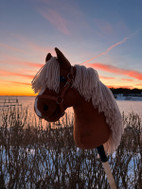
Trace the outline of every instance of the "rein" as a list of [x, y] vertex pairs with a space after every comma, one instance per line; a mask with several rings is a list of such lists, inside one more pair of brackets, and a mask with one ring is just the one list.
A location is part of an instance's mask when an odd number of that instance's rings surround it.
[[52, 100], [56, 101], [56, 102], [60, 107], [61, 114], [64, 115], [64, 108], [63, 103], [65, 94], [67, 91], [71, 86], [73, 82], [74, 78], [74, 70], [72, 65], [70, 71], [67, 75], [67, 80], [62, 90], [60, 91], [58, 96], [48, 95], [44, 94], [46, 95], [39, 95], [38, 98]]

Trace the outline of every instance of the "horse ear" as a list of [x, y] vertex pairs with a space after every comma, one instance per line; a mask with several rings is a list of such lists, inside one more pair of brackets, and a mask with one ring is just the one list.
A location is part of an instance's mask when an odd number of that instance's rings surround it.
[[45, 59], [45, 63], [46, 62], [49, 60], [51, 60], [49, 59], [53, 56], [49, 53], [48, 53]]
[[61, 51], [57, 48], [55, 48], [55, 49], [57, 56], [59, 62], [61, 66], [65, 69], [70, 69], [71, 65], [70, 63]]

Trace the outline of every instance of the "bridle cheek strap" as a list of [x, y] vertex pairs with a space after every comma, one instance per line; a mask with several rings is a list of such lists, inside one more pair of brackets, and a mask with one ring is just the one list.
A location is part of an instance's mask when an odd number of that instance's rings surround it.
[[62, 90], [61, 90], [59, 95], [58, 96], [46, 95], [39, 95], [39, 97], [37, 98], [52, 100], [56, 101], [56, 103], [60, 106], [60, 110], [62, 115], [64, 114], [64, 105], [63, 107], [64, 96], [67, 91], [71, 86], [73, 82], [74, 78], [73, 67], [71, 67], [70, 71], [67, 75], [67, 80]]

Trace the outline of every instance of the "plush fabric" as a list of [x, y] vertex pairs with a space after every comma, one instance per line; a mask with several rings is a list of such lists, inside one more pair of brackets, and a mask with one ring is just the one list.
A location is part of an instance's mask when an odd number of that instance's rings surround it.
[[[69, 107], [73, 107], [75, 120], [74, 123], [74, 136], [75, 142], [77, 146], [83, 149], [90, 149], [95, 148], [103, 144], [106, 152], [109, 153], [113, 152], [118, 146], [120, 142], [123, 131], [122, 119], [117, 105], [113, 96], [111, 92], [99, 79], [97, 71], [91, 68], [86, 68], [85, 66], [75, 65], [74, 68], [74, 80], [72, 85], [65, 94], [63, 104], [64, 109]], [[60, 111], [59, 105], [54, 101], [50, 100], [44, 97], [51, 95], [55, 96], [59, 95], [64, 87], [64, 83], [60, 83], [60, 75], [67, 79], [67, 75], [71, 67], [71, 65], [62, 53], [56, 48], [57, 58], [49, 56], [49, 59], [46, 58], [46, 63], [43, 68], [39, 71], [35, 77], [32, 82], [32, 86], [35, 92], [40, 92], [35, 101], [35, 110], [37, 115], [49, 121], [56, 121], [63, 115]]]
[[[76, 76], [72, 87], [74, 87], [80, 94], [80, 95], [84, 97], [86, 101], [91, 102], [95, 110], [96, 108], [100, 114], [101, 112], [105, 115], [106, 121], [111, 131], [110, 137], [104, 145], [105, 150], [110, 153], [116, 149], [120, 142], [122, 133], [123, 133], [123, 128], [122, 124], [121, 115], [115, 100], [112, 93], [111, 92], [99, 79], [99, 77], [97, 71], [91, 68], [86, 68], [85, 66], [75, 65], [76, 71]], [[99, 124], [98, 122], [98, 126], [99, 128]], [[106, 132], [104, 131], [102, 130], [102, 132]]]
[[35, 93], [42, 91], [40, 90], [46, 90], [44, 89], [48, 88], [51, 90], [55, 90], [53, 91], [59, 92], [60, 80], [60, 67], [56, 57], [51, 57], [46, 63], [39, 71], [35, 76], [32, 82], [32, 88], [33, 88]]

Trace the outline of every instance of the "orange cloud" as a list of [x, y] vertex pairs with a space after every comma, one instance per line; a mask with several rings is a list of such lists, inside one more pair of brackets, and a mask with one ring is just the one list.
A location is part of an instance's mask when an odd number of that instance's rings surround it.
[[130, 79], [123, 78], [120, 80], [125, 81], [132, 82], [134, 80]]
[[66, 35], [69, 35], [70, 33], [70, 32], [67, 26], [67, 21], [57, 12], [51, 9], [49, 10], [44, 11], [46, 10], [39, 10], [40, 14], [46, 19], [53, 25], [57, 28], [55, 29], [59, 29], [58, 30]]
[[106, 86], [109, 88], [115, 88], [113, 89], [122, 88], [133, 89], [135, 87], [131, 86], [126, 86], [114, 85], [116, 86], [112, 85], [114, 86], [108, 85]]
[[142, 84], [136, 84], [136, 86], [142, 87]]
[[18, 59], [16, 58], [18, 57], [11, 56], [13, 57], [10, 56], [5, 58], [8, 58], [5, 60], [0, 60], [1, 65], [7, 64], [18, 65], [19, 65], [20, 68], [20, 64], [21, 65], [33, 68], [40, 68], [45, 64], [41, 64], [36, 62], [25, 61]]
[[31, 67], [36, 68], [40, 68], [44, 65], [42, 64], [31, 62], [24, 62], [20, 61], [22, 62], [17, 63], [19, 62], [16, 63], [20, 64]]
[[31, 83], [20, 82], [14, 81], [8, 81], [6, 82], [18, 85], [30, 85], [31, 87]]
[[121, 69], [111, 65], [108, 65], [100, 63], [96, 63], [92, 64], [87, 64], [87, 66], [90, 66], [96, 69], [98, 69], [108, 72], [117, 74], [124, 75], [140, 80], [142, 80], [142, 73], [137, 71], [125, 69]]
[[112, 80], [116, 78], [112, 77], [100, 76], [100, 79], [103, 79]]
[[33, 79], [34, 76], [33, 75], [29, 75], [20, 73], [16, 73], [3, 70], [0, 70], [0, 75], [3, 76], [13, 76], [24, 77], [29, 79]]

